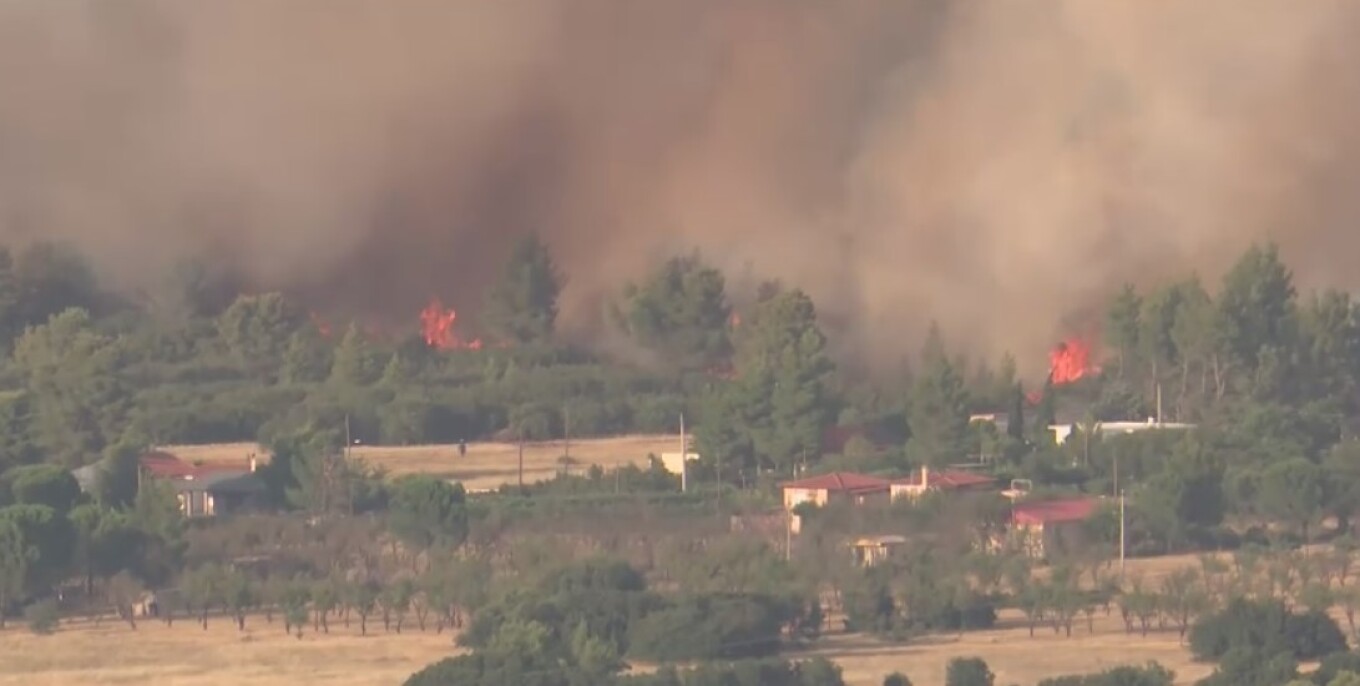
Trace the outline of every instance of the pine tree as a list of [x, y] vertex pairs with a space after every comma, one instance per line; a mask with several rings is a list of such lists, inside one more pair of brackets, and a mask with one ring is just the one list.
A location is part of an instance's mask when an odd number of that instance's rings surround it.
[[717, 270], [704, 265], [697, 255], [669, 260], [648, 280], [641, 285], [630, 284], [625, 288], [623, 310], [615, 312], [615, 317], [625, 330], [641, 344], [659, 353], [667, 363], [690, 369], [706, 369], [725, 361], [732, 351], [729, 333], [731, 310], [726, 298], [724, 277]]
[[1010, 411], [1008, 418], [1007, 431], [1009, 437], [1018, 441], [1024, 441], [1024, 412], [1025, 398], [1022, 384], [1018, 383], [1014, 386]]
[[330, 377], [333, 382], [352, 385], [366, 385], [374, 381], [376, 366], [372, 351], [357, 326], [351, 325], [335, 351]]
[[557, 302], [561, 286], [561, 276], [547, 247], [536, 234], [529, 234], [517, 244], [500, 279], [489, 294], [484, 316], [491, 329], [503, 340], [514, 343], [538, 343], [547, 341], [553, 332], [558, 311]]
[[969, 420], [967, 391], [963, 377], [944, 353], [943, 343], [937, 331], [933, 328], [922, 353], [922, 367], [915, 381], [908, 403], [908, 423], [911, 430], [911, 438], [908, 444], [908, 454], [915, 462], [938, 467], [966, 459], [969, 449]]
[[1036, 441], [1049, 442], [1052, 438], [1052, 433], [1050, 427], [1056, 423], [1056, 403], [1054, 395], [1054, 388], [1050, 380], [1044, 386], [1036, 411], [1033, 429], [1033, 435]]
[[294, 333], [290, 338], [284, 355], [281, 376], [282, 380], [287, 383], [311, 383], [323, 381], [329, 374], [333, 363], [331, 351], [315, 330], [304, 326]]
[[383, 385], [394, 388], [399, 388], [407, 384], [415, 377], [416, 371], [415, 365], [404, 356], [399, 350], [391, 356], [380, 380]]
[[811, 460], [820, 456], [822, 432], [834, 416], [834, 406], [827, 383], [833, 366], [825, 351], [825, 337], [817, 325], [815, 308], [810, 298], [801, 291], [793, 290], [777, 294], [759, 304], [744, 327], [737, 346], [737, 369], [741, 377], [725, 390], [726, 395], [712, 401], [722, 405], [723, 411], [740, 423], [710, 434], [709, 441], [728, 445], [729, 449], [749, 442], [755, 458], [763, 465], [788, 468], [804, 459]]

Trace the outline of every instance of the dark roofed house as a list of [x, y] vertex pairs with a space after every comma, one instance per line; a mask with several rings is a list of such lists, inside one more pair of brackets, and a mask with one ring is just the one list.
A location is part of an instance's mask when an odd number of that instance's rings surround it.
[[236, 474], [224, 472], [207, 473], [203, 478], [176, 479], [171, 482], [176, 492], [181, 508], [185, 515], [190, 517], [223, 515], [258, 509], [266, 490], [264, 485], [255, 474], [248, 472]]
[[142, 456], [140, 463], [143, 477], [170, 483], [175, 492], [182, 512], [189, 517], [216, 516], [256, 509], [262, 504], [267, 488], [255, 473], [256, 463], [253, 457], [244, 464], [214, 463], [210, 464], [194, 464], [186, 462], [171, 454], [160, 450]]
[[1100, 498], [1083, 497], [1055, 500], [1020, 503], [1013, 507], [1011, 519], [1011, 541], [1032, 558], [1045, 558], [1050, 553], [1064, 548], [1069, 549], [1082, 543], [1084, 522], [1096, 514], [1102, 502]]

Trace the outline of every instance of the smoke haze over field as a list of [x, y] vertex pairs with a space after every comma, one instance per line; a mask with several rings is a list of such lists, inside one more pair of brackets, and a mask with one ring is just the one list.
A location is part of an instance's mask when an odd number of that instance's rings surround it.
[[937, 319], [952, 341], [988, 355], [1012, 348], [1035, 370], [1068, 316], [1102, 302], [1118, 284], [1200, 272], [1213, 278], [1248, 242], [1277, 239], [1304, 282], [1360, 286], [1356, 267], [1360, 104], [1360, 4], [1344, 0], [1184, 0], [1013, 0], [981, 3], [895, 0], [498, 0], [322, 0], [199, 2], [13, 0], [0, 4], [0, 238], [59, 237], [81, 241], [104, 272], [130, 286], [143, 285], [185, 256], [211, 255], [263, 287], [288, 287], [354, 310], [416, 312], [431, 294], [463, 308], [475, 304], [515, 235], [532, 228], [547, 238], [568, 276], [563, 326], [580, 333], [598, 324], [599, 298], [667, 256], [696, 247], [739, 283], [743, 274], [778, 277], [812, 292], [837, 339], [874, 361], [889, 362], [915, 350], [929, 320]]

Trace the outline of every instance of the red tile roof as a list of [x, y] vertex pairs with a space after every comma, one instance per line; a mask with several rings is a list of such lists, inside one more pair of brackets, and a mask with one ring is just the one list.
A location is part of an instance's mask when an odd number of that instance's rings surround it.
[[[945, 490], [986, 485], [994, 483], [995, 479], [989, 476], [972, 472], [953, 470], [946, 470], [941, 472], [929, 471], [928, 480], [928, 486], [940, 488]], [[918, 471], [905, 478], [895, 480], [891, 483], [921, 486], [921, 473]]]
[[1080, 521], [1088, 518], [1096, 512], [1101, 501], [1095, 498], [1074, 498], [1070, 499], [1026, 503], [1015, 505], [1012, 514], [1012, 523], [1017, 524], [1025, 524], [1029, 525]]
[[805, 479], [784, 483], [780, 486], [785, 489], [824, 490], [831, 492], [843, 492], [856, 494], [886, 491], [890, 488], [890, 483], [884, 479], [848, 472], [834, 472]]
[[186, 462], [171, 453], [160, 451], [153, 451], [142, 456], [139, 461], [142, 468], [152, 478], [173, 479], [182, 479], [201, 478], [205, 476], [215, 474], [248, 473], [250, 469], [249, 460], [242, 464], [218, 463], [197, 465]]

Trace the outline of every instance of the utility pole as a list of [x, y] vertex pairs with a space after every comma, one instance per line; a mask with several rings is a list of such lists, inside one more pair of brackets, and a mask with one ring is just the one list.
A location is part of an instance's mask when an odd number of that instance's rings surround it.
[[717, 490], [715, 500], [715, 512], [721, 520], [721, 500], [723, 488], [723, 484], [721, 474], [721, 452], [714, 452], [715, 462], [715, 482]]
[[[354, 442], [351, 435], [350, 416], [347, 412], [345, 418], [345, 446], [343, 454], [343, 458], [344, 464], [341, 465], [341, 473], [350, 466], [351, 448]], [[352, 517], [354, 506], [354, 497], [353, 490], [347, 482], [344, 489], [347, 505], [347, 511]]]
[[563, 406], [564, 428], [565, 444], [564, 448], [565, 456], [570, 459], [570, 448], [571, 444], [570, 433], [570, 415], [569, 406]]
[[524, 486], [523, 471], [524, 467], [523, 454], [524, 449], [523, 438], [520, 436], [518, 443], [518, 486], [522, 493]]
[[682, 493], [687, 493], [687, 449], [685, 435], [684, 414], [680, 413], [680, 451], [681, 465]]
[[1119, 481], [1119, 461], [1118, 454], [1116, 451], [1113, 461], [1113, 490], [1112, 495], [1118, 496], [1120, 494]]
[[1121, 579], [1124, 577], [1125, 569], [1126, 545], [1125, 524], [1125, 497], [1123, 491], [1119, 491], [1119, 498], [1120, 522], [1120, 541], [1119, 545], [1120, 549], [1119, 553], [1120, 571]]
[[1163, 423], [1162, 392], [1162, 386], [1159, 379], [1156, 383], [1156, 423], [1159, 428]]

